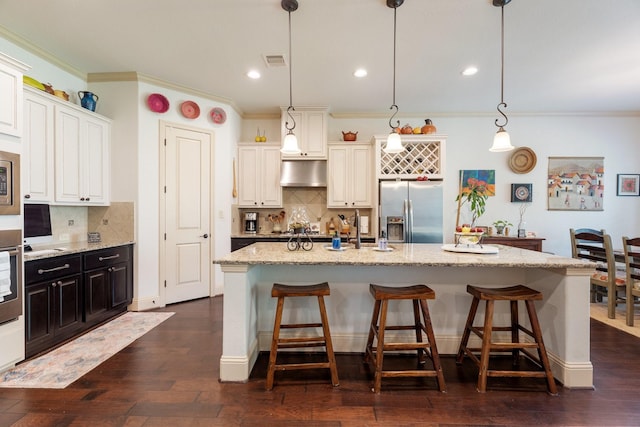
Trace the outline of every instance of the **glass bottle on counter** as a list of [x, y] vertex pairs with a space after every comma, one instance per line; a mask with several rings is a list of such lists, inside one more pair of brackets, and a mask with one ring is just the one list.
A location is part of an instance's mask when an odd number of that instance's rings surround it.
[[386, 251], [387, 249], [387, 241], [385, 231], [383, 231], [382, 230], [381, 235], [378, 241], [378, 249], [382, 251]]

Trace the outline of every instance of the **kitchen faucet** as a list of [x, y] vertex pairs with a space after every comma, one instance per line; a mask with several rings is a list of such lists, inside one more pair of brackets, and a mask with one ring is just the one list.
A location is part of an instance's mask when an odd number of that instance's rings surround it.
[[360, 216], [359, 209], [356, 209], [355, 212], [354, 221], [354, 225], [356, 229], [356, 234], [355, 249], [359, 249], [361, 248], [361, 244], [360, 223]]

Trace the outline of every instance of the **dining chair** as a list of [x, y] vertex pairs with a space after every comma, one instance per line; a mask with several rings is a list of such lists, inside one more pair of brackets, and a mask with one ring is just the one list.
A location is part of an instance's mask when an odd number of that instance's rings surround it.
[[616, 262], [610, 235], [603, 230], [591, 230], [585, 231], [582, 229], [575, 230], [570, 228], [570, 234], [572, 249], [572, 257], [592, 261], [596, 263], [595, 271], [590, 278], [591, 290], [591, 302], [599, 302], [599, 295], [606, 296], [607, 300], [607, 306], [608, 318], [615, 319], [615, 310], [617, 303], [624, 302], [624, 297], [618, 298], [618, 290], [624, 290], [626, 281], [625, 277], [617, 276]]
[[623, 248], [624, 252], [626, 276], [626, 323], [629, 327], [634, 325], [635, 309], [634, 304], [636, 300], [636, 297], [640, 297], [640, 237], [630, 238], [626, 237], [622, 237]]

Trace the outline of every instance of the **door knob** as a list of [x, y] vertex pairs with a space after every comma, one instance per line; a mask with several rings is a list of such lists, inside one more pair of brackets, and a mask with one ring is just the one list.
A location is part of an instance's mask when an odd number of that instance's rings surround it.
[[205, 238], [205, 239], [209, 237], [208, 234], [205, 233], [204, 235], [200, 236], [201, 237]]

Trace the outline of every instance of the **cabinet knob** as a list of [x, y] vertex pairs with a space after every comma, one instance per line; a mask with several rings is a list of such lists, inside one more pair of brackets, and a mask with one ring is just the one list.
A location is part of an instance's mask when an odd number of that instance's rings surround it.
[[82, 197], [81, 196], [80, 201], [84, 201], [85, 199], [86, 198]]
[[30, 197], [30, 194], [25, 194], [25, 199], [30, 199], [31, 195]]
[[209, 237], [207, 233], [206, 233], [203, 235], [198, 237], [204, 237], [202, 238], [207, 239]]
[[84, 200], [86, 201], [90, 201], [90, 198], [88, 197]]

